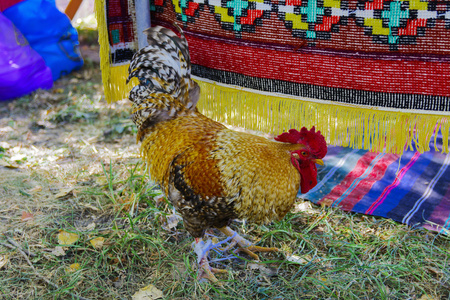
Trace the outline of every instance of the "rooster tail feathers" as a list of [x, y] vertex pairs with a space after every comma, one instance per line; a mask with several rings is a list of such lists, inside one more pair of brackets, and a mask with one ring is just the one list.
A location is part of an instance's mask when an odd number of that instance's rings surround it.
[[174, 23], [174, 25], [180, 34], [179, 38], [176, 33], [166, 28], [159, 26], [149, 28], [144, 31], [147, 35], [149, 45], [159, 40], [164, 43], [171, 44], [172, 48], [178, 49], [182, 53], [178, 53], [179, 61], [186, 65], [182, 69], [186, 70], [188, 75], [190, 75], [191, 66], [190, 63], [190, 57], [189, 53], [188, 44], [183, 31], [178, 25]]
[[[179, 100], [186, 106], [195, 106], [198, 99], [194, 92], [197, 88], [197, 84], [191, 79], [191, 65], [187, 41], [181, 29], [177, 26], [181, 36], [179, 37], [172, 31], [161, 26], [157, 26], [149, 28], [144, 31], [147, 35], [149, 45], [139, 50], [133, 57], [129, 67], [129, 74], [127, 82], [133, 77], [137, 77], [140, 85], [147, 86], [150, 92], [164, 92]], [[190, 97], [190, 90], [193, 95], [195, 97]]]
[[147, 35], [149, 45], [136, 52], [133, 57], [129, 67], [129, 75], [127, 79], [127, 83], [132, 77], [137, 77], [139, 81], [139, 85], [135, 86], [130, 93], [129, 98], [133, 103], [133, 120], [140, 129], [145, 129], [159, 122], [177, 117], [182, 111], [187, 112], [194, 110], [200, 95], [200, 89], [197, 83], [191, 79], [191, 65], [187, 41], [181, 29], [175, 25], [180, 33], [180, 37], [172, 31], [166, 28], [159, 26], [149, 28], [144, 31]]
[[[133, 77], [137, 77], [142, 85], [153, 84], [158, 87], [160, 83], [152, 81], [153, 77], [162, 79], [168, 83], [173, 90], [182, 78], [190, 76], [190, 69], [189, 54], [186, 41], [183, 34], [180, 39], [172, 30], [159, 26], [149, 28], [144, 31], [147, 35], [148, 45], [135, 53], [129, 67], [129, 74], [127, 82]], [[171, 94], [171, 89], [167, 91]]]

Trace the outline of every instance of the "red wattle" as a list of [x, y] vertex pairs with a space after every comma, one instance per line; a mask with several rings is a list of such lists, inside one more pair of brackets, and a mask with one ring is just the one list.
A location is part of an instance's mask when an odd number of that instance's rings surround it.
[[301, 189], [301, 193], [306, 193], [310, 190], [317, 185], [317, 168], [315, 164], [316, 163], [310, 163], [308, 164], [302, 164], [300, 165], [299, 172], [301, 176], [301, 184], [300, 182]]

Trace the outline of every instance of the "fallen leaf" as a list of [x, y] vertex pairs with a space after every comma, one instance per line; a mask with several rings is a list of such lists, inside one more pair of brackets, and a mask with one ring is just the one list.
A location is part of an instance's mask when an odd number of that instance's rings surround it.
[[57, 246], [52, 250], [52, 254], [58, 257], [61, 256], [65, 256], [66, 254], [63, 248], [64, 247], [58, 246]]
[[79, 205], [80, 205], [93, 210], [95, 211], [99, 211], [99, 208], [96, 207], [90, 204], [86, 203], [79, 203]]
[[61, 245], [70, 245], [74, 243], [78, 240], [79, 236], [77, 234], [68, 232], [61, 230], [60, 229], [60, 233], [57, 235], [58, 241], [58, 243]]
[[42, 187], [40, 186], [35, 186], [35, 187], [27, 191], [31, 194], [34, 194], [42, 191]]
[[273, 276], [274, 276], [277, 274], [277, 270], [275, 268], [271, 268], [267, 267], [264, 265], [256, 263], [251, 263], [246, 266], [251, 270], [258, 270], [260, 271], [262, 275]]
[[69, 188], [65, 188], [60, 191], [60, 192], [55, 195], [56, 198], [61, 198], [67, 195], [71, 192], [72, 192], [73, 188], [71, 187]]
[[134, 193], [132, 193], [129, 197], [125, 197], [125, 198], [120, 197], [118, 198], [118, 202], [121, 203], [121, 209], [126, 210], [124, 211], [129, 211], [133, 202], [134, 197]]
[[19, 168], [19, 166], [13, 163], [10, 163], [2, 159], [0, 159], [0, 166], [2, 166], [7, 168], [14, 169]]
[[91, 245], [96, 249], [100, 249], [104, 246], [103, 245], [105, 239], [102, 237], [98, 237], [96, 238], [95, 238], [91, 240], [90, 241]]
[[0, 269], [2, 269], [2, 267], [6, 265], [8, 261], [8, 256], [4, 255], [0, 255]]
[[22, 212], [21, 221], [23, 222], [27, 222], [25, 221], [32, 220], [34, 217], [35, 216], [31, 213], [24, 211]]
[[97, 185], [101, 186], [107, 184], [108, 182], [107, 178], [104, 176], [100, 176], [96, 178], [95, 181]]
[[66, 271], [71, 273], [76, 271], [80, 269], [80, 264], [78, 263], [75, 263], [71, 264], [67, 269], [66, 267]]
[[434, 300], [439, 299], [432, 296], [426, 295], [428, 294], [424, 294], [419, 298], [417, 299], [420, 300]]
[[173, 211], [173, 213], [165, 218], [167, 223], [163, 228], [167, 230], [171, 230], [171, 229], [176, 227], [180, 220], [181, 221], [182, 219], [183, 218], [179, 215], [175, 213], [175, 211]]
[[96, 224], [97, 223], [93, 222], [89, 224], [84, 228], [85, 230], [86, 231], [91, 231], [95, 229], [96, 225]]
[[297, 263], [300, 264], [306, 264], [311, 261], [311, 257], [308, 255], [306, 255], [302, 257], [295, 255], [290, 255], [292, 256], [287, 256], [286, 259], [287, 260], [291, 262]]
[[163, 297], [163, 294], [161, 290], [157, 289], [154, 285], [151, 284], [141, 289], [132, 296], [132, 300], [149, 300], [158, 299]]

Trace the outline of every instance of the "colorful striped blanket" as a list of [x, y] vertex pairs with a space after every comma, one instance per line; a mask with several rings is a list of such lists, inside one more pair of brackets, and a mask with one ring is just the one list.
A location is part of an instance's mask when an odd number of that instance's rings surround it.
[[[406, 151], [401, 155], [366, 151], [336, 146], [329, 148], [328, 153], [324, 160], [325, 166], [319, 169], [318, 185], [306, 194], [299, 196], [315, 203], [339, 208], [348, 211], [384, 217], [413, 226], [422, 226], [432, 230], [449, 233], [450, 227], [450, 154], [443, 154], [434, 150], [422, 154], [416, 151]], [[438, 135], [437, 143], [442, 144], [442, 137]]]

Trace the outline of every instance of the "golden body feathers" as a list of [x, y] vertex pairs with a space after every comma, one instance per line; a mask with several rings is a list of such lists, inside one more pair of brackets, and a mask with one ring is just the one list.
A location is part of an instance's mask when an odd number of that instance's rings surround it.
[[242, 218], [259, 224], [282, 218], [291, 208], [299, 190], [300, 178], [299, 172], [292, 166], [290, 151], [298, 149], [298, 145], [275, 142], [255, 135], [233, 131], [197, 112], [192, 112], [188, 115], [156, 124], [152, 130], [146, 134], [142, 141], [141, 152], [149, 166], [149, 170], [152, 180], [160, 184], [164, 192], [184, 218], [185, 225], [193, 236], [200, 238], [208, 227], [224, 227], [232, 218]]

